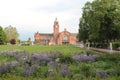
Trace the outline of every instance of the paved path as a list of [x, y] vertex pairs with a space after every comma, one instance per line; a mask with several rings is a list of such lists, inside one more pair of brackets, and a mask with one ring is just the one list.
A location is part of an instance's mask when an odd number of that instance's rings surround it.
[[[90, 49], [91, 50], [102, 52], [107, 53], [111, 53], [109, 54], [114, 53], [120, 53], [120, 51], [114, 50], [105, 49], [99, 48], [94, 48], [90, 47], [89, 49]], [[82, 44], [76, 44], [77, 47], [84, 48], [84, 45]], [[86, 47], [87, 50], [88, 48]]]
[[89, 49], [102, 52], [109, 53], [120, 53], [120, 51], [112, 50], [107, 49], [95, 48], [91, 48]]

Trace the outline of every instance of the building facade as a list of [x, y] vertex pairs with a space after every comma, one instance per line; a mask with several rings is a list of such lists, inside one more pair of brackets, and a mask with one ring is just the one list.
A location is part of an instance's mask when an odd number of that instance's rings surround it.
[[65, 29], [63, 30], [65, 31], [59, 32], [59, 21], [58, 23], [57, 18], [54, 22], [53, 29], [53, 33], [51, 34], [43, 34], [38, 32], [34, 34], [34, 38], [36, 43], [44, 44], [47, 45], [45, 44], [52, 45], [56, 45], [69, 44], [75, 44], [77, 41], [77, 37], [76, 36], [77, 34], [70, 33], [70, 32]]

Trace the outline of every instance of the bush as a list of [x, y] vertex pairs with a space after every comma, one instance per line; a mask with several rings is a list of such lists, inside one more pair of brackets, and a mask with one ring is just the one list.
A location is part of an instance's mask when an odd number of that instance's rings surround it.
[[109, 43], [92, 43], [91, 42], [90, 47], [102, 48], [106, 48], [106, 50], [109, 46]]
[[75, 59], [74, 61], [72, 57], [67, 55], [64, 55], [60, 57], [60, 61], [61, 63], [65, 63], [69, 64], [76, 63]]
[[11, 39], [10, 41], [10, 45], [11, 43], [12, 45], [16, 44], [16, 40], [15, 39]]
[[120, 42], [112, 42], [112, 45], [114, 50], [118, 50], [118, 49], [120, 46]]
[[[101, 48], [108, 49], [110, 45], [110, 43], [91, 43], [90, 46], [91, 47]], [[113, 50], [120, 50], [120, 49], [118, 49], [120, 46], [120, 42], [112, 42]], [[86, 46], [87, 46], [87, 45], [86, 44]]]

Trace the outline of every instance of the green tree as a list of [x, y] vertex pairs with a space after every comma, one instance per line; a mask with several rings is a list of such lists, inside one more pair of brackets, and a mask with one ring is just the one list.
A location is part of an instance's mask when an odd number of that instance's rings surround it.
[[[91, 2], [87, 2], [83, 8], [83, 12], [82, 17], [80, 21], [79, 30], [79, 38], [82, 39], [85, 37], [86, 40], [90, 40], [96, 42], [106, 42], [106, 41], [108, 42], [113, 40], [120, 39], [120, 0], [94, 0], [94, 1], [90, 3]], [[81, 35], [83, 36], [80, 36]]]
[[79, 41], [80, 40], [86, 41], [87, 38], [88, 40], [88, 26], [86, 25], [84, 20], [83, 19], [82, 17], [80, 20], [80, 22], [79, 26], [81, 26], [79, 30], [80, 34], [78, 34]]
[[0, 45], [4, 44], [6, 41], [6, 37], [5, 32], [4, 32], [2, 27], [0, 25]]
[[9, 42], [13, 39], [16, 41], [18, 40], [19, 35], [16, 28], [11, 26], [12, 25], [9, 26], [4, 28], [4, 31], [6, 35], [6, 41]]

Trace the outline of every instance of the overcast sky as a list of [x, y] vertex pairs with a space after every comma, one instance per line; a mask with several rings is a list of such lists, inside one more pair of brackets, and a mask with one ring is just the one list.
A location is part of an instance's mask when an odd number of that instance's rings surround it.
[[82, 8], [87, 1], [94, 1], [92, 0], [0, 0], [0, 26], [4, 27], [3, 28], [8, 26], [11, 25], [14, 27], [16, 27], [19, 34], [20, 34], [19, 38], [22, 40], [27, 40], [30, 36], [33, 40], [34, 38], [34, 33], [38, 31], [41, 33], [53, 33], [53, 23], [56, 17], [58, 17], [57, 18], [59, 22], [60, 27], [60, 31], [63, 31], [66, 27], [68, 31], [72, 33], [78, 33], [78, 31], [79, 25], [78, 27], [79, 21], [80, 16], [81, 18]]

